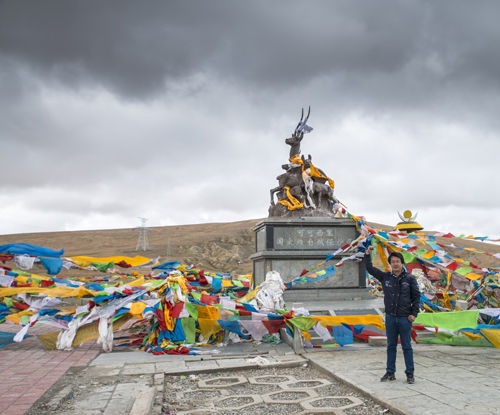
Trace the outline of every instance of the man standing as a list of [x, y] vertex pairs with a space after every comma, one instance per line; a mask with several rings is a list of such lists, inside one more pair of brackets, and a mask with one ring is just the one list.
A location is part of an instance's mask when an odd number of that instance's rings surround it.
[[412, 324], [419, 312], [420, 294], [416, 278], [404, 269], [404, 258], [402, 254], [397, 252], [392, 252], [388, 259], [392, 272], [385, 272], [372, 265], [371, 253], [374, 248], [370, 246], [366, 251], [364, 260], [367, 271], [382, 283], [386, 316], [387, 354], [387, 365], [385, 375], [381, 378], [382, 382], [395, 380], [398, 336], [401, 340], [406, 369], [407, 382], [412, 385], [415, 381], [414, 376], [414, 369], [413, 352], [411, 344], [411, 338]]

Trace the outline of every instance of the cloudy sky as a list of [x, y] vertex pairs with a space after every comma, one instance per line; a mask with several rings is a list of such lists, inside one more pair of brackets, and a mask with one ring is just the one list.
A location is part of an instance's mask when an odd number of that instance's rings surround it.
[[405, 208], [418, 213], [418, 221], [428, 230], [481, 235], [500, 235], [500, 34], [498, 1], [451, 1], [251, 0], [106, 1], [2, 0], [0, 4], [0, 210], [0, 234], [137, 227], [145, 217], [149, 226], [233, 221], [268, 217], [269, 193], [288, 158], [289, 148], [284, 141], [297, 125], [302, 107], [312, 106], [309, 124], [315, 129], [302, 140], [302, 154], [312, 154], [314, 163], [336, 181], [335, 194], [352, 213], [380, 223], [396, 224]]

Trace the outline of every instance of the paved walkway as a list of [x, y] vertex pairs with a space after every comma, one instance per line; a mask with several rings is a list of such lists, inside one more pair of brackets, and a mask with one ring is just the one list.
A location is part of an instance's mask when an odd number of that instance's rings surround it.
[[364, 392], [384, 405], [397, 412], [410, 415], [487, 415], [499, 414], [500, 360], [500, 350], [495, 348], [463, 347], [418, 344], [414, 345], [415, 375], [416, 383], [411, 385], [405, 383], [404, 362], [401, 349], [398, 349], [396, 381], [390, 382], [380, 382], [379, 378], [385, 373], [385, 348], [360, 345], [355, 345], [330, 352], [322, 352], [308, 353], [306, 356], [312, 363]]
[[[266, 363], [277, 366], [296, 365], [308, 362], [357, 389], [397, 414], [416, 415], [491, 415], [499, 413], [498, 393], [500, 382], [500, 350], [492, 348], [459, 347], [436, 345], [414, 345], [416, 384], [410, 385], [405, 382], [404, 366], [401, 349], [398, 353], [396, 381], [385, 383], [378, 381], [385, 371], [385, 348], [368, 346], [363, 344], [354, 345], [332, 350], [307, 352], [301, 356], [293, 354], [285, 345], [281, 345], [273, 352], [264, 354]], [[102, 354], [90, 364], [95, 368], [100, 367], [109, 369], [113, 367], [125, 373], [138, 375], [148, 373], [164, 374], [173, 373], [183, 373], [192, 374], [224, 369], [233, 369], [258, 366], [254, 355], [243, 348], [233, 356], [226, 354], [206, 356], [152, 356], [143, 352]]]
[[[498, 394], [500, 382], [500, 350], [492, 348], [460, 347], [437, 345], [414, 345], [416, 373], [416, 383], [409, 386], [405, 381], [402, 352], [398, 350], [396, 381], [383, 383], [378, 380], [385, 370], [385, 348], [360, 344], [327, 350], [317, 349], [297, 355], [286, 344], [274, 345], [249, 343], [227, 347], [214, 347], [211, 354], [198, 356], [156, 356], [140, 351], [101, 353], [95, 343], [86, 344], [72, 351], [45, 351], [36, 336], [31, 336], [19, 344], [13, 344], [0, 349], [0, 368], [2, 375], [0, 386], [0, 415], [22, 415], [43, 395], [52, 396], [52, 404], [59, 404], [72, 395], [62, 382], [55, 384], [68, 369], [80, 366], [91, 378], [106, 377], [108, 385], [94, 385], [93, 398], [77, 408], [78, 415], [104, 414], [109, 415], [119, 413], [136, 415], [159, 414], [157, 398], [162, 391], [164, 374], [182, 372], [188, 374], [258, 366], [259, 362], [278, 366], [302, 364], [308, 362], [351, 385], [387, 407], [395, 414], [422, 415], [472, 414], [477, 415], [498, 414]], [[128, 376], [126, 381], [122, 380], [124, 375]]]
[[[29, 331], [29, 335], [20, 343], [16, 343], [0, 348], [0, 371], [1, 375], [0, 388], [0, 415], [22, 415], [71, 367], [86, 365], [100, 353], [101, 347], [94, 342], [90, 342], [72, 351], [46, 351], [35, 334], [50, 332], [46, 327], [35, 326]], [[7, 322], [0, 325], [0, 331], [17, 333], [19, 326]]]

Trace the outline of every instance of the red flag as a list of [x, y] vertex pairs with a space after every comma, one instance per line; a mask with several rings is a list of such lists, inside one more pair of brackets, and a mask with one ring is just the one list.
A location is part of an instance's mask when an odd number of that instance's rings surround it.
[[268, 330], [270, 334], [278, 333], [281, 328], [285, 328], [286, 326], [285, 321], [283, 320], [261, 320], [264, 325]]

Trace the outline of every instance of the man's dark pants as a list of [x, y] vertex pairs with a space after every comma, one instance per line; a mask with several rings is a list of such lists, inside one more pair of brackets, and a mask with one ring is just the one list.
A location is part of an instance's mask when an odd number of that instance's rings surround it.
[[411, 344], [411, 336], [412, 324], [408, 319], [408, 317], [399, 316], [395, 316], [387, 314], [385, 323], [386, 325], [387, 347], [387, 365], [386, 372], [396, 373], [396, 356], [397, 352], [398, 336], [400, 336], [406, 368], [405, 374], [414, 374], [414, 369], [413, 352]]

